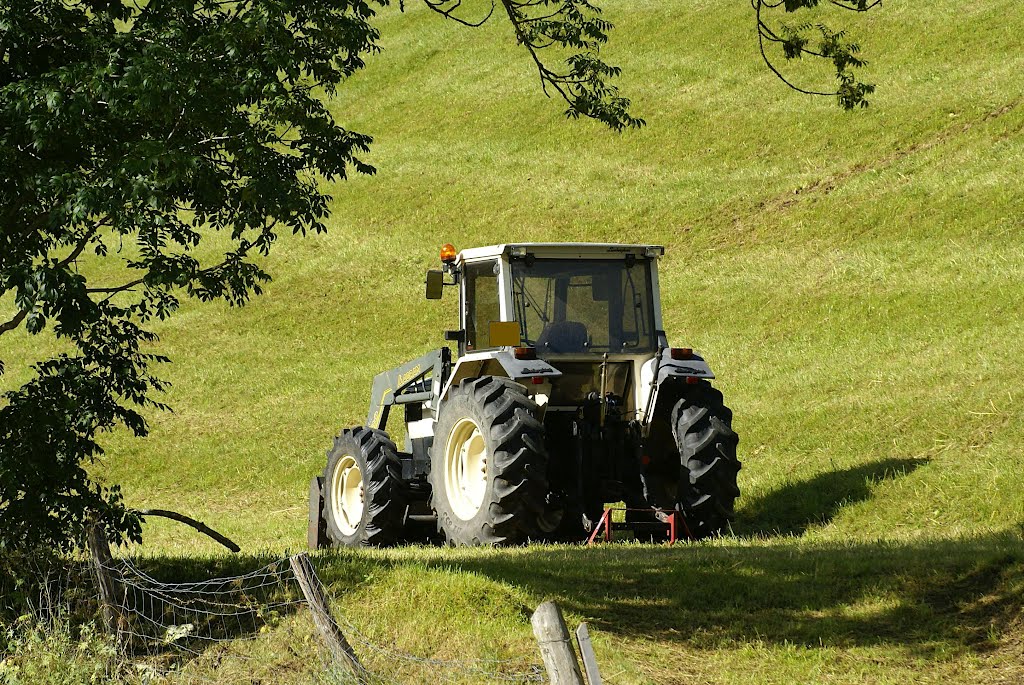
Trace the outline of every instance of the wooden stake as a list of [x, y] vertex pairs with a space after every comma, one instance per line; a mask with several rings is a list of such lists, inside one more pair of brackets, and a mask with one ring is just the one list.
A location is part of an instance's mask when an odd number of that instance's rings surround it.
[[589, 685], [604, 685], [599, 672], [596, 656], [589, 634], [588, 625], [584, 622], [577, 627], [576, 636], [579, 647], [580, 653], [587, 679]]
[[120, 611], [119, 595], [118, 590], [120, 585], [112, 568], [112, 558], [109, 546], [104, 534], [102, 526], [98, 523], [93, 523], [89, 529], [88, 538], [93, 568], [97, 578], [104, 626], [108, 633], [116, 635], [119, 627]]
[[539, 644], [541, 655], [548, 673], [551, 685], [584, 685], [583, 677], [572, 644], [570, 634], [559, 607], [553, 602], [548, 601], [540, 605], [531, 618], [534, 634]]
[[307, 546], [311, 551], [330, 546], [326, 530], [326, 522], [323, 516], [324, 499], [323, 494], [323, 485], [324, 479], [321, 475], [311, 478], [309, 493], [309, 507], [307, 531]]
[[304, 552], [289, 558], [290, 565], [311, 611], [315, 625], [329, 651], [346, 665], [355, 677], [357, 682], [363, 685], [368, 682], [368, 673], [361, 663], [331, 614], [326, 599], [326, 594], [322, 585], [313, 570], [311, 562]]

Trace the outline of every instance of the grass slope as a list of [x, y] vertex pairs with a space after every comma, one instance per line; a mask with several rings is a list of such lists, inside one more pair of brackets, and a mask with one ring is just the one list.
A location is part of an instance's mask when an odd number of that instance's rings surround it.
[[[618, 137], [589, 122], [565, 123], [560, 102], [543, 100], [529, 66], [502, 23], [471, 32], [415, 7], [380, 17], [385, 52], [346, 85], [332, 107], [345, 126], [374, 135], [378, 175], [332, 186], [334, 211], [328, 236], [283, 240], [268, 267], [276, 277], [264, 296], [242, 310], [190, 304], [160, 330], [174, 414], [153, 415], [149, 440], [111, 435], [102, 471], [136, 506], [173, 507], [199, 517], [254, 551], [302, 546], [307, 480], [323, 467], [323, 453], [338, 428], [364, 422], [371, 375], [436, 346], [454, 320], [454, 303], [422, 301], [422, 270], [434, 265], [440, 242], [466, 247], [514, 240], [650, 241], [669, 246], [660, 277], [669, 339], [705, 351], [735, 412], [743, 462], [737, 538], [698, 547], [354, 552], [325, 557], [343, 607], [369, 633], [433, 655], [519, 656], [532, 650], [523, 609], [551, 595], [595, 625], [598, 651], [612, 683], [1016, 682], [1020, 681], [1024, 497], [1019, 465], [1024, 437], [1024, 97], [1023, 15], [1014, 0], [906, 2], [859, 17], [843, 14], [866, 44], [879, 90], [870, 109], [849, 114], [785, 90], [756, 59], [751, 12], [743, 3], [606, 1], [617, 30], [608, 56], [626, 70], [621, 85], [650, 126]], [[175, 524], [153, 521], [142, 553], [174, 567], [174, 555], [215, 551]], [[7, 387], [25, 376], [17, 359], [29, 359], [46, 342], [22, 336], [5, 349]]]

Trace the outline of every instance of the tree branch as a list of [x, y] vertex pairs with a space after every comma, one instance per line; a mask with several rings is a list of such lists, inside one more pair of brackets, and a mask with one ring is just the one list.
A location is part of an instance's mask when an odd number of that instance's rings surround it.
[[85, 289], [88, 294], [106, 294], [108, 295], [99, 302], [104, 303], [108, 302], [116, 295], [122, 292], [131, 291], [137, 286], [143, 284], [145, 280], [143, 277], [136, 280], [119, 286], [109, 287], [89, 288]]
[[240, 547], [229, 538], [207, 526], [203, 523], [185, 515], [173, 511], [158, 509], [135, 510], [139, 516], [152, 516], [168, 518], [188, 525], [198, 531], [205, 534], [218, 542], [227, 548], [232, 552], [236, 553], [240, 551]]
[[67, 257], [56, 264], [56, 269], [60, 269], [65, 267], [78, 258], [95, 235], [102, 226], [106, 225], [104, 221], [100, 221], [91, 228], [81, 239], [73, 250]]
[[[538, 72], [544, 94], [549, 97], [551, 97], [547, 90], [547, 80], [544, 74], [547, 70], [537, 54], [535, 48], [526, 37], [511, 5], [507, 0], [502, 0], [502, 4], [512, 24], [518, 40], [527, 50], [538, 68]], [[572, 103], [566, 93], [560, 88], [556, 84], [552, 83], [566, 102]]]
[[759, 46], [760, 53], [764, 62], [773, 73], [786, 85], [792, 89], [803, 94], [825, 96], [833, 96], [838, 94], [838, 92], [824, 92], [807, 90], [796, 85], [791, 82], [776, 68], [767, 55], [764, 44], [766, 25], [761, 17], [761, 8], [769, 5], [761, 0], [753, 0], [758, 28]]
[[17, 328], [27, 316], [29, 312], [28, 310], [19, 310], [10, 320], [0, 325], [0, 335]]
[[105, 293], [116, 294], [130, 289], [143, 283], [145, 278], [141, 278], [119, 286], [107, 287], [87, 288], [86, 292], [91, 294], [96, 293]]
[[831, 4], [846, 10], [857, 12], [865, 12], [881, 4], [882, 0], [875, 0], [862, 6], [858, 5], [850, 5], [838, 0], [830, 0]]
[[461, 4], [461, 0], [455, 0], [452, 6], [444, 10], [444, 6], [454, 0], [425, 0], [425, 4], [433, 11], [444, 16], [449, 19], [465, 26], [476, 28], [481, 26], [489, 20], [493, 14], [495, 9], [495, 2], [492, 0], [490, 9], [487, 14], [483, 18], [476, 22], [465, 20], [454, 15], [455, 10], [459, 8]]

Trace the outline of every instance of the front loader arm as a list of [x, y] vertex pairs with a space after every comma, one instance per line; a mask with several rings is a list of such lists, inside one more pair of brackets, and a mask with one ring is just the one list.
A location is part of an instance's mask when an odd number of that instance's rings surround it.
[[429, 402], [438, 394], [450, 371], [451, 355], [449, 348], [442, 347], [399, 366], [376, 375], [373, 381], [367, 423], [370, 427], [385, 430], [391, 406], [397, 404], [424, 403]]

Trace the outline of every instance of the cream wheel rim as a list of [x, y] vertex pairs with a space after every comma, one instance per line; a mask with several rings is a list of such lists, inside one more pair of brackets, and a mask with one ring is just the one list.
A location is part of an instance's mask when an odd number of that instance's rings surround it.
[[454, 514], [462, 520], [470, 520], [479, 512], [483, 504], [487, 483], [487, 452], [484, 438], [477, 424], [471, 418], [463, 418], [456, 423], [449, 435], [445, 449], [444, 476], [446, 492]]
[[339, 460], [332, 474], [331, 491], [331, 505], [333, 518], [341, 532], [346, 535], [351, 535], [355, 533], [362, 519], [364, 507], [364, 491], [361, 471], [354, 457], [345, 454]]

